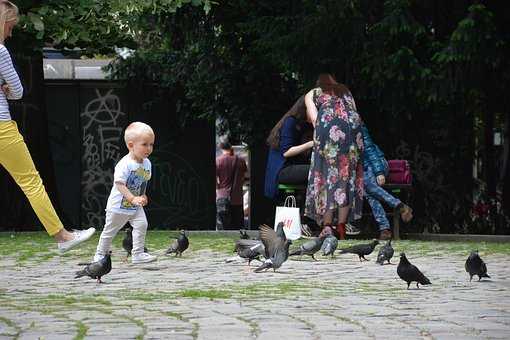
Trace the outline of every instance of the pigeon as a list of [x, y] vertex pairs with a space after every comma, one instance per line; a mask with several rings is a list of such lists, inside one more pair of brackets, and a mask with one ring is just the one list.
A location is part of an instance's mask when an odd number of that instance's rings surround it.
[[391, 245], [391, 239], [387, 241], [387, 242], [384, 246], [380, 248], [377, 258], [376, 262], [380, 264], [381, 265], [383, 265], [386, 260], [389, 264], [391, 264], [390, 260], [393, 256], [394, 252], [394, 250]]
[[107, 274], [111, 271], [112, 267], [111, 258], [111, 250], [100, 260], [96, 262], [89, 263], [83, 270], [75, 272], [75, 279], [85, 276], [88, 276], [97, 280], [98, 283], [102, 283], [101, 277]]
[[260, 256], [265, 256], [265, 248], [263, 243], [259, 240], [240, 239], [235, 241], [235, 248], [234, 252], [237, 252], [238, 256], [245, 259], [248, 259], [248, 266], [250, 265], [251, 261], [255, 259], [260, 260]]
[[[122, 246], [123, 248], [127, 253], [126, 258], [130, 256], [132, 251], [133, 245], [132, 233], [133, 229], [131, 226], [127, 226], [125, 229], [126, 234], [122, 242]], [[144, 252], [146, 253], [149, 251], [148, 250], [145, 246], [144, 248]]]
[[378, 241], [374, 239], [371, 243], [367, 244], [358, 244], [348, 248], [342, 249], [340, 250], [340, 254], [349, 253], [357, 254], [359, 257], [361, 263], [365, 259], [365, 261], [370, 261], [364, 257], [369, 254], [372, 253], [375, 248], [379, 243]]
[[468, 272], [470, 276], [470, 282], [472, 281], [472, 277], [476, 274], [479, 278], [478, 282], [479, 281], [480, 281], [482, 277], [485, 277], [490, 278], [490, 277], [487, 273], [487, 269], [486, 265], [483, 260], [482, 260], [478, 254], [478, 251], [472, 251], [465, 263], [465, 268], [467, 273]]
[[323, 236], [321, 237], [315, 237], [304, 243], [296, 250], [289, 254], [289, 256], [304, 255], [309, 255], [315, 260], [314, 254], [320, 250], [325, 238], [327, 237]]
[[419, 284], [426, 285], [431, 284], [430, 280], [426, 277], [424, 275], [418, 268], [410, 263], [406, 257], [404, 253], [400, 253], [400, 260], [399, 264], [397, 268], [397, 273], [400, 278], [407, 283], [407, 289], [409, 289], [410, 283], [414, 281], [419, 290]]
[[263, 264], [255, 269], [254, 272], [260, 272], [263, 270], [267, 271], [270, 267], [275, 271], [288, 259], [289, 253], [289, 247], [291, 243], [291, 240], [287, 240], [283, 232], [283, 223], [278, 223], [276, 232], [270, 227], [266, 225], [261, 225], [260, 230], [260, 237], [265, 248], [265, 255], [266, 259]]
[[182, 256], [182, 253], [187, 249], [189, 245], [189, 241], [184, 230], [181, 230], [177, 239], [173, 242], [165, 253], [167, 255], [174, 253], [178, 256]]
[[323, 253], [323, 257], [324, 256], [332, 255], [330, 256], [333, 257], [334, 253], [338, 246], [338, 240], [335, 236], [331, 235], [328, 235], [324, 240], [323, 245], [322, 243], [321, 249]]
[[240, 239], [248, 239], [250, 238], [246, 231], [246, 230], [241, 229], [239, 230], [240, 234]]

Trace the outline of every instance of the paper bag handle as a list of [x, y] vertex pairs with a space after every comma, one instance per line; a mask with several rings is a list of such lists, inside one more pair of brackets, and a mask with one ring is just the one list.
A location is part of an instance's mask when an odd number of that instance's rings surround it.
[[291, 195], [290, 195], [286, 197], [284, 204], [285, 207], [294, 207], [295, 209], [296, 205], [297, 207], [296, 200], [295, 196]]

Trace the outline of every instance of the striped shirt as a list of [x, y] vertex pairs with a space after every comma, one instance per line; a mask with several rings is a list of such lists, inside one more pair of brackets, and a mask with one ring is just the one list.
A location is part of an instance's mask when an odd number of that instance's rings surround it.
[[21, 99], [23, 94], [23, 88], [18, 75], [13, 65], [11, 57], [6, 47], [2, 44], [0, 44], [0, 84], [2, 85], [7, 84], [9, 87], [9, 97], [3, 92], [5, 91], [0, 90], [0, 121], [7, 121], [11, 120], [7, 99], [15, 100], [17, 99]]

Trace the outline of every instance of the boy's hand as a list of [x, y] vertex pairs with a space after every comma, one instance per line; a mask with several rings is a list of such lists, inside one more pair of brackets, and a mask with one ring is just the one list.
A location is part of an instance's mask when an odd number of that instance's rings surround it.
[[144, 204], [144, 202], [146, 202], [146, 200], [144, 200], [143, 196], [136, 196], [131, 200], [131, 204], [135, 205], [136, 206], [143, 206], [147, 203]]
[[378, 175], [376, 179], [379, 186], [381, 186], [385, 184], [385, 176], [383, 175]]
[[144, 201], [142, 205], [142, 206], [146, 206], [148, 203], [148, 198], [145, 194], [140, 196], [141, 197], [142, 197]]

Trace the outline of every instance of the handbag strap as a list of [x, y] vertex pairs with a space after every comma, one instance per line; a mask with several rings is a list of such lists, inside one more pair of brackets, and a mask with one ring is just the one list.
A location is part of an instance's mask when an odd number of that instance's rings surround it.
[[296, 206], [296, 201], [295, 196], [291, 195], [287, 196], [284, 202], [284, 206], [287, 207], [294, 207], [294, 209], [297, 205]]

